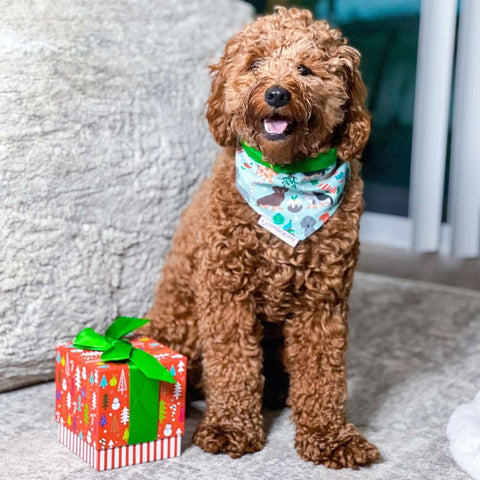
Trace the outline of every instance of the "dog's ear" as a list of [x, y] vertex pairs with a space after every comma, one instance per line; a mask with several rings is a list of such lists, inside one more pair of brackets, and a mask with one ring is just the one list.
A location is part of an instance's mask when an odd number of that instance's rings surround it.
[[368, 140], [370, 133], [370, 114], [367, 109], [366, 104], [367, 91], [359, 70], [360, 57], [360, 53], [352, 47], [345, 45], [339, 46], [339, 55], [344, 68], [344, 73], [347, 84], [347, 93], [348, 99], [345, 105], [345, 115], [343, 123], [337, 127], [335, 134], [336, 146], [339, 157], [345, 160], [355, 159], [359, 158]]
[[207, 109], [206, 118], [208, 122], [210, 130], [215, 140], [220, 146], [235, 145], [236, 141], [231, 128], [229, 119], [226, 114], [225, 109], [225, 92], [227, 53], [230, 41], [227, 45], [225, 52], [219, 62], [210, 66], [210, 72], [212, 76], [212, 90], [211, 95], [207, 102]]

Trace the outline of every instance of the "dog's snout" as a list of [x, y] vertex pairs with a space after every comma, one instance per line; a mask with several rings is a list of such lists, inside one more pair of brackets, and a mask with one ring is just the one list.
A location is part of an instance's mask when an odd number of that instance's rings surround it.
[[291, 98], [290, 92], [286, 89], [280, 86], [274, 86], [267, 89], [265, 93], [265, 100], [267, 104], [273, 107], [278, 108], [285, 106], [289, 102]]

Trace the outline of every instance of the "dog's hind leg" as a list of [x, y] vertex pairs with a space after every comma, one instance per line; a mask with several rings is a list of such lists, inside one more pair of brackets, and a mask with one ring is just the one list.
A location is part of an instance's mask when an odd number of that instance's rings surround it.
[[152, 321], [142, 329], [143, 333], [154, 338], [187, 357], [188, 401], [201, 397], [201, 364], [194, 304], [194, 294], [191, 289], [190, 267], [187, 260], [173, 250], [169, 255], [163, 270], [161, 280], [157, 287], [154, 304], [144, 317]]
[[184, 258], [173, 251], [168, 256], [167, 260], [162, 273], [162, 277], [157, 287], [154, 302], [150, 310], [146, 313], [145, 318], [150, 319], [151, 323], [144, 331], [161, 342], [189, 357], [194, 357], [197, 349], [197, 341], [196, 320], [194, 312], [194, 294], [191, 289], [191, 274], [188, 259]]

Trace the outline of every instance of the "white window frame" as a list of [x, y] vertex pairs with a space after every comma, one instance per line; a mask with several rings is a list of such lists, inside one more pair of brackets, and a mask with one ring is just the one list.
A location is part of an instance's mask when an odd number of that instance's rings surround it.
[[[393, 215], [376, 213], [366, 211], [361, 218], [360, 231], [360, 242], [407, 250], [413, 250], [413, 222], [412, 218]], [[449, 255], [451, 250], [452, 236], [450, 224], [442, 223], [440, 230], [440, 236], [438, 252], [444, 255]]]
[[462, 0], [459, 28], [453, 114], [452, 143], [449, 192], [448, 220], [452, 227], [452, 255], [458, 258], [467, 258], [480, 256], [480, 74], [480, 0]]
[[419, 252], [438, 251], [446, 253], [450, 251], [451, 237], [450, 226], [441, 223], [450, 101], [453, 57], [454, 51], [457, 0], [423, 0], [421, 6], [417, 61], [417, 77], [416, 77], [409, 208], [409, 216], [405, 217], [365, 212], [361, 220], [360, 238], [362, 242], [370, 243], [405, 249], [412, 249]]

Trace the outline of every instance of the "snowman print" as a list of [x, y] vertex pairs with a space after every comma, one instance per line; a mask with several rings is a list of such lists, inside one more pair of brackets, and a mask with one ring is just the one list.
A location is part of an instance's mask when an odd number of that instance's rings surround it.
[[82, 379], [85, 380], [86, 380], [87, 376], [87, 374], [85, 366], [83, 367], [82, 368]]
[[164, 436], [167, 437], [171, 436], [172, 434], [173, 433], [171, 424], [166, 424], [164, 431]]
[[92, 440], [92, 436], [90, 431], [87, 432], [87, 437], [86, 439], [88, 444], [90, 444]]
[[65, 378], [63, 378], [62, 383], [62, 390], [66, 391], [67, 389], [67, 383]]
[[119, 409], [121, 405], [118, 397], [115, 397], [112, 402], [111, 408], [115, 411]]

